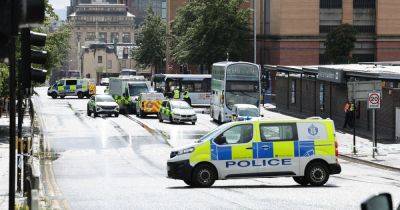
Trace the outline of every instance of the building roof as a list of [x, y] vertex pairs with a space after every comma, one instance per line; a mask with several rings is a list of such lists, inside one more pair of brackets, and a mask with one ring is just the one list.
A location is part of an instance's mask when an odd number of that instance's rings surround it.
[[394, 62], [386, 62], [378, 63], [380, 62], [370, 63], [350, 64], [330, 65], [308, 66], [278, 66], [274, 67], [272, 66], [268, 66], [268, 69], [282, 72], [295, 73], [299, 73], [318, 74], [323, 71], [330, 70], [334, 71], [343, 72], [346, 77], [356, 77], [368, 79], [393, 80], [400, 80], [400, 61], [396, 61]]

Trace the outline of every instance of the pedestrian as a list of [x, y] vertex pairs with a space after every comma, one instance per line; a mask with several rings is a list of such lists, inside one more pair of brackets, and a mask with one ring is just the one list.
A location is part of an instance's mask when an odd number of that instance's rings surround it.
[[176, 88], [178, 87], [174, 88], [173, 93], [173, 99], [180, 99], [180, 92], [178, 88]]
[[183, 100], [186, 101], [191, 107], [191, 99], [189, 95], [189, 91], [187, 90], [186, 89], [183, 95]]
[[347, 100], [344, 106], [345, 117], [344, 126], [343, 124], [343, 129], [347, 128], [348, 124], [350, 127], [352, 115], [351, 110], [351, 103]]

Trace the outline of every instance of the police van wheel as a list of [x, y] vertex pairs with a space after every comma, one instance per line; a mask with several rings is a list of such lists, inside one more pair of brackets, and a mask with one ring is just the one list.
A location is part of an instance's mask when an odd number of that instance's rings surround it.
[[305, 177], [293, 177], [294, 181], [302, 186], [307, 186], [309, 183]]
[[64, 99], [65, 97], [65, 95], [60, 96], [61, 99]]
[[55, 99], [57, 98], [57, 93], [53, 92], [51, 95], [52, 98]]
[[158, 116], [159, 122], [163, 122], [163, 120], [161, 114], [158, 114]]
[[327, 167], [322, 163], [313, 163], [307, 167], [305, 176], [308, 182], [313, 186], [321, 186], [325, 184], [328, 180], [329, 178], [329, 173]]
[[78, 92], [77, 95], [79, 99], [83, 99], [84, 96], [82, 92]]
[[195, 168], [192, 175], [192, 180], [193, 186], [198, 187], [209, 187], [213, 185], [217, 177], [216, 173], [214, 168], [208, 165], [204, 164], [203, 164], [196, 167]]

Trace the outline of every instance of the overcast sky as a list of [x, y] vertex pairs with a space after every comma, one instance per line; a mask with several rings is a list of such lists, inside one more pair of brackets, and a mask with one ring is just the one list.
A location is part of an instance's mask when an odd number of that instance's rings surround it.
[[68, 7], [70, 2], [69, 0], [49, 0], [50, 4], [52, 4], [54, 9], [66, 9], [67, 5]]

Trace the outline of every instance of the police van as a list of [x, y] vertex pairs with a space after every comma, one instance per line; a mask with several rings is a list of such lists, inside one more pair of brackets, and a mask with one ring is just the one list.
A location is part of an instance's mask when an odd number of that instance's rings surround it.
[[338, 146], [335, 140], [335, 130], [333, 121], [329, 119], [315, 118], [309, 118], [302, 120], [258, 120], [233, 122], [220, 126], [204, 136], [192, 145], [173, 150], [167, 163], [168, 178], [183, 180], [187, 184], [194, 187], [210, 187], [217, 180], [233, 178], [266, 177], [293, 177], [294, 181], [304, 186], [309, 184], [313, 186], [321, 186], [327, 182], [331, 174], [338, 174], [342, 171], [338, 161]]
[[64, 96], [77, 96], [81, 99], [85, 97], [85, 96], [88, 98], [95, 94], [96, 94], [96, 86], [94, 82], [89, 79], [62, 79], [57, 81], [48, 88], [47, 95], [53, 97], [51, 98], [56, 99], [57, 97], [64, 98], [66, 97]]

